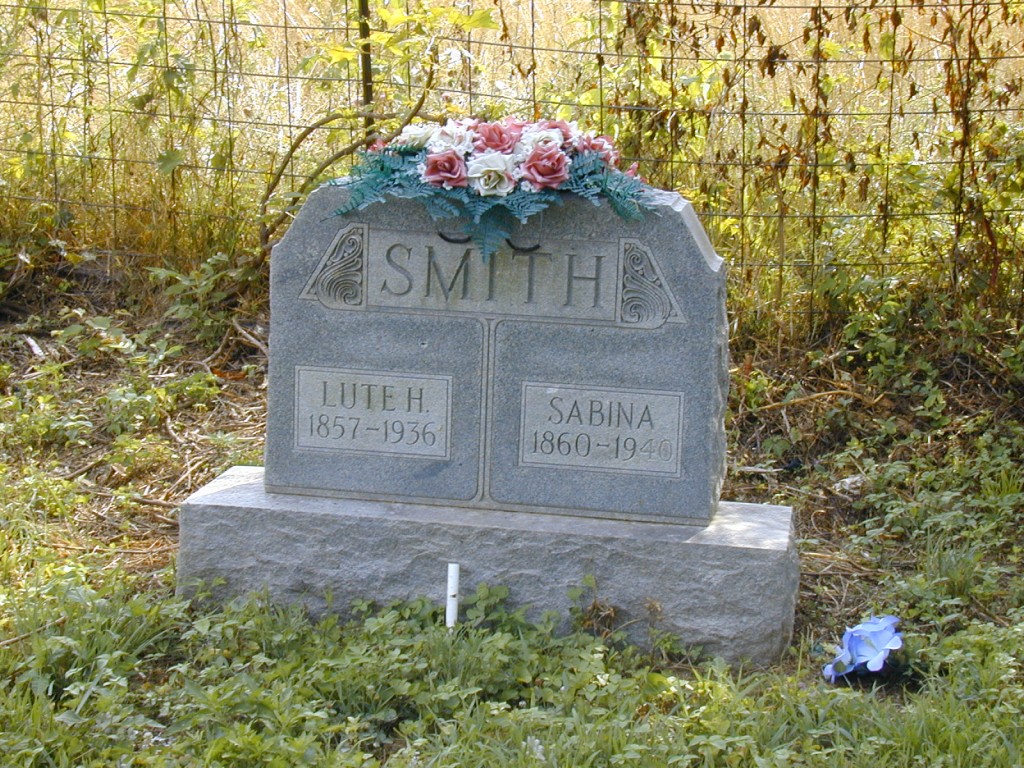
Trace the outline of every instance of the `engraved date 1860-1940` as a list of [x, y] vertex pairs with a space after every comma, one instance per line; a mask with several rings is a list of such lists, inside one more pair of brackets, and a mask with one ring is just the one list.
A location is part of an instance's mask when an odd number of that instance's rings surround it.
[[519, 462], [526, 466], [571, 467], [577, 469], [643, 474], [679, 476], [681, 465], [682, 393], [597, 387], [584, 388], [562, 385], [525, 382], [523, 386]]

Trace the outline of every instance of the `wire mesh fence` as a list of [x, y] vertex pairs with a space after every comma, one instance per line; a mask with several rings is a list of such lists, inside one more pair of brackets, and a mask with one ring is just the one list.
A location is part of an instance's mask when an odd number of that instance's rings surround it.
[[1024, 303], [1024, 7], [1008, 0], [821, 2], [778, 0], [715, 3], [587, 0], [460, 0], [451, 5], [413, 0], [21, 0], [0, 0], [0, 236], [6, 242], [0, 260], [16, 258], [20, 241], [35, 239], [67, 252], [107, 251], [133, 255], [138, 263], [187, 269], [219, 252], [229, 259], [262, 257], [312, 185], [343, 173], [354, 151], [374, 135], [387, 135], [414, 114], [429, 121], [464, 115], [568, 118], [611, 137], [652, 184], [679, 190], [695, 203], [718, 250], [729, 260], [733, 301], [746, 323], [787, 317], [794, 334], [815, 334], [867, 280], [920, 280], [952, 297], [980, 298], [1019, 317]]

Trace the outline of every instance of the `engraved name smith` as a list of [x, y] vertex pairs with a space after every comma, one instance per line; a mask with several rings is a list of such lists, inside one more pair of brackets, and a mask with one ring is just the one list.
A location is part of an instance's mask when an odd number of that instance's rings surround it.
[[[385, 251], [385, 265], [393, 274], [380, 280], [379, 292], [391, 297], [402, 297], [413, 294], [418, 298], [438, 297], [448, 305], [454, 298], [461, 302], [494, 302], [500, 299], [528, 305], [540, 303], [565, 307], [580, 306], [599, 307], [602, 297], [602, 264], [605, 255], [556, 254], [542, 251], [523, 252], [494, 255], [485, 266], [474, 249], [465, 249], [456, 262], [449, 254], [439, 255], [437, 248], [427, 245], [416, 248], [396, 242]], [[498, 282], [499, 270], [513, 279]]]
[[317, 301], [331, 309], [353, 310], [375, 307], [384, 309], [434, 311], [578, 320], [654, 329], [668, 322], [682, 322], [682, 315], [649, 250], [637, 241], [624, 239], [616, 242], [593, 240], [584, 244], [551, 238], [526, 248], [502, 249], [485, 262], [474, 248], [448, 241], [435, 233], [413, 233], [373, 229], [359, 223], [340, 231], [319, 261], [299, 297]]

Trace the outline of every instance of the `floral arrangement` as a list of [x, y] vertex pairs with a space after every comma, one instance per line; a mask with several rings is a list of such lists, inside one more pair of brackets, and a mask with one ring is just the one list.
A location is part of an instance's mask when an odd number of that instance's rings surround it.
[[490, 123], [476, 119], [449, 120], [446, 124], [410, 123], [388, 144], [379, 143], [364, 151], [348, 177], [328, 183], [345, 187], [349, 193], [347, 202], [336, 213], [345, 214], [382, 200], [387, 195], [419, 199], [434, 219], [462, 218], [464, 233], [478, 245], [485, 260], [508, 238], [513, 219], [525, 223], [529, 217], [561, 202], [561, 194], [572, 193], [597, 204], [605, 198], [618, 215], [626, 219], [637, 219], [658, 203], [657, 193], [637, 176], [636, 164], [624, 171], [618, 169], [619, 153], [609, 138], [582, 131], [573, 123], [560, 120], [522, 121], [513, 117]]
[[854, 672], [861, 674], [881, 671], [891, 651], [901, 648], [903, 644], [902, 635], [894, 629], [900, 620], [894, 616], [885, 616], [878, 618], [872, 616], [868, 620], [846, 630], [842, 639], [842, 644], [835, 659], [822, 670], [827, 681], [834, 683], [840, 678]]

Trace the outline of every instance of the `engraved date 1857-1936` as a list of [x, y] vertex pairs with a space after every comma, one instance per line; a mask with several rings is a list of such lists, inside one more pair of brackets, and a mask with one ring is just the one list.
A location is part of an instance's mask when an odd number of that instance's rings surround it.
[[451, 378], [416, 374], [300, 366], [296, 370], [296, 402], [295, 443], [297, 448], [304, 449], [401, 455], [420, 458], [449, 458], [450, 404]]

